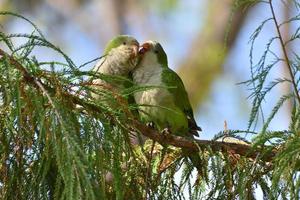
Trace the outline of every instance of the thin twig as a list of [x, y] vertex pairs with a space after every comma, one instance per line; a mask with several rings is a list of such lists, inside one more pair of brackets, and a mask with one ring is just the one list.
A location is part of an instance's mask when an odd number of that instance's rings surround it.
[[279, 25], [276, 18], [272, 2], [272, 0], [269, 0], [270, 10], [271, 8], [272, 15], [276, 28], [280, 42], [284, 56], [288, 69], [290, 76], [291, 80], [294, 90], [295, 93], [299, 104], [300, 106], [300, 96], [297, 88], [297, 84], [296, 84], [294, 75], [292, 71], [292, 68], [290, 64], [287, 52], [283, 39], [282, 35], [280, 31]]

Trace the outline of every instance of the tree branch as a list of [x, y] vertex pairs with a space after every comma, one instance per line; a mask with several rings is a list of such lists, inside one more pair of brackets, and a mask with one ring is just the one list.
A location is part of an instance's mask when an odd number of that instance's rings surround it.
[[[217, 152], [229, 153], [233, 154], [237, 154], [248, 158], [255, 159], [260, 155], [263, 149], [262, 148], [258, 148], [253, 151], [250, 145], [235, 143], [219, 141], [205, 140], [189, 140], [182, 137], [169, 134], [162, 134], [153, 129], [146, 126], [138, 121], [132, 121], [135, 128], [140, 131], [140, 133], [149, 138], [158, 142], [163, 145], [174, 145], [172, 146], [183, 148], [190, 151], [199, 151], [199, 148], [203, 150], [208, 147], [210, 147], [212, 151]], [[276, 154], [278, 150], [273, 149], [271, 153], [267, 157], [263, 156], [261, 158], [262, 160], [267, 162], [271, 161]]]
[[50, 104], [54, 109], [56, 115], [61, 124], [63, 125], [62, 119], [59, 113], [58, 112], [56, 107], [50, 96], [45, 88], [43, 83], [39, 80], [38, 80], [34, 77], [27, 71], [25, 67], [24, 67], [16, 60], [15, 60], [13, 56], [11, 56], [7, 53], [1, 49], [0, 50], [0, 55], [5, 57], [8, 58], [10, 63], [15, 66], [18, 70], [22, 72], [23, 74], [24, 79], [31, 83], [42, 92], [42, 93], [48, 100]]
[[[189, 140], [183, 137], [178, 136], [169, 134], [162, 134], [155, 130], [147, 126], [135, 119], [127, 119], [131, 121], [130, 125], [140, 132], [143, 135], [163, 145], [173, 145], [173, 146], [185, 149], [189, 151], [196, 152], [200, 150], [204, 150], [208, 147], [215, 152], [221, 152], [226, 153], [237, 154], [248, 158], [255, 159], [260, 155], [262, 160], [266, 162], [272, 161], [273, 157], [277, 154], [277, 149], [273, 149], [271, 153], [266, 156], [260, 154], [264, 148], [256, 148], [255, 152], [250, 145], [237, 143], [225, 142], [221, 141], [203, 140]], [[7, 57], [9, 62], [19, 70], [23, 75], [25, 79], [28, 83], [36, 86], [41, 89], [39, 84], [42, 84], [44, 89], [49, 89], [51, 93], [55, 89], [44, 86], [41, 81], [36, 82], [36, 80], [33, 76], [29, 74], [25, 67], [24, 67], [12, 56], [0, 49], [0, 55]], [[63, 95], [74, 103], [82, 106], [90, 108], [95, 111], [102, 113], [101, 109], [94, 105], [84, 101], [77, 96], [65, 92], [61, 94]], [[42, 91], [43, 93], [46, 91]]]

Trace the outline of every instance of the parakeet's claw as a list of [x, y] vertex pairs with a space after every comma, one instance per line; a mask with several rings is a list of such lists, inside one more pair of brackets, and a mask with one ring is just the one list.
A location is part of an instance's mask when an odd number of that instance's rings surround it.
[[155, 126], [154, 122], [150, 122], [146, 123], [146, 125], [147, 126], [154, 129], [155, 127]]
[[165, 128], [160, 132], [164, 135], [172, 134], [171, 133], [170, 128], [168, 127], [166, 128]]

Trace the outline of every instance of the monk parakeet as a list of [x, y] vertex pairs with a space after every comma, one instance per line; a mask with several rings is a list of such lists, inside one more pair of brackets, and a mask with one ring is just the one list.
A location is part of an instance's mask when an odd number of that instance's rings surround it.
[[[139, 44], [137, 40], [133, 37], [128, 35], [119, 35], [109, 41], [104, 50], [104, 55], [96, 65], [93, 70], [93, 71], [101, 73], [105, 75], [122, 76], [127, 78], [130, 71], [134, 69], [137, 64], [138, 60], [138, 54]], [[92, 80], [94, 84], [101, 84], [108, 83], [101, 79]], [[112, 85], [117, 85], [122, 87], [123, 85], [118, 85], [120, 83], [116, 83]]]
[[[104, 75], [102, 79], [96, 79], [92, 80], [92, 88], [97, 89], [97, 91], [91, 93], [93, 98], [107, 106], [111, 108], [115, 108], [119, 107], [120, 103], [119, 99], [114, 97], [116, 95], [120, 95], [122, 90], [128, 87], [133, 83], [128, 80], [129, 73], [136, 67], [139, 58], [138, 55], [139, 44], [137, 40], [133, 37], [128, 35], [120, 35], [115, 37], [109, 41], [105, 48], [103, 57], [99, 61], [93, 69], [93, 71]], [[133, 97], [127, 97], [133, 101]]]
[[[142, 45], [140, 52], [140, 59], [139, 63], [132, 73], [134, 83], [139, 86], [154, 86], [154, 87], [134, 94], [135, 102], [140, 105], [139, 114], [142, 121], [146, 123], [154, 123], [154, 126], [160, 131], [166, 130], [172, 134], [190, 138], [193, 138], [193, 135], [198, 136], [198, 131], [201, 131], [201, 128], [197, 126], [193, 114], [192, 108], [190, 104], [186, 90], [180, 77], [172, 70], [168, 67], [167, 56], [161, 45], [157, 42], [153, 41], [148, 41]], [[201, 166], [202, 166], [200, 156], [195, 154], [189, 156], [193, 164], [198, 170], [199, 174], [203, 174]]]
[[193, 114], [192, 108], [190, 104], [186, 90], [180, 77], [172, 69], [168, 68], [167, 56], [161, 45], [157, 42], [149, 41], [142, 45], [140, 52], [140, 61], [137, 67], [133, 71], [133, 82], [139, 86], [154, 86], [156, 87], [135, 93], [134, 96], [136, 102], [140, 107], [140, 116], [142, 120], [147, 123], [153, 122], [157, 129], [161, 131], [168, 127], [171, 133], [182, 136], [191, 136], [193, 135], [198, 136], [198, 132], [202, 129], [197, 126]]
[[[108, 89], [120, 96], [121, 90], [132, 86], [132, 82], [128, 81], [129, 73], [135, 68], [137, 64], [139, 59], [138, 52], [139, 48], [139, 44], [137, 40], [133, 37], [128, 35], [119, 35], [109, 41], [104, 50], [104, 55], [96, 65], [92, 71], [106, 75], [111, 76], [110, 80], [97, 79], [93, 80], [93, 87], [104, 90], [96, 94], [97, 93], [92, 93], [92, 97], [94, 97], [98, 102], [102, 101], [101, 102], [108, 107], [115, 109], [120, 106], [120, 102], [118, 98], [110, 98], [115, 96], [110, 95], [106, 95]], [[140, 143], [141, 137], [137, 138], [135, 137], [136, 133], [132, 133], [131, 142], [133, 144]], [[128, 96], [128, 103], [134, 102], [133, 96]], [[138, 115], [134, 110], [133, 115]], [[121, 77], [126, 79], [118, 79]]]

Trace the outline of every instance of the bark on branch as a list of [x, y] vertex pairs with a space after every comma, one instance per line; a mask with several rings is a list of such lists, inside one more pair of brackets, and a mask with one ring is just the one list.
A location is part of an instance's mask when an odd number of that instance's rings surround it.
[[146, 126], [138, 121], [133, 121], [134, 127], [141, 132], [140, 133], [149, 138], [158, 142], [163, 145], [171, 145], [185, 149], [191, 151], [199, 151], [199, 147], [202, 151], [203, 150], [208, 147], [215, 152], [220, 152], [233, 154], [237, 154], [248, 158], [255, 159], [259, 156], [261, 156], [260, 159], [267, 162], [272, 161], [273, 157], [276, 155], [277, 151], [276, 149], [273, 149], [271, 153], [266, 156], [261, 155], [263, 148], [257, 148], [253, 152], [251, 145], [219, 141], [207, 140], [196, 140], [198, 139], [190, 140], [182, 137], [169, 134], [162, 134], [153, 129]]

